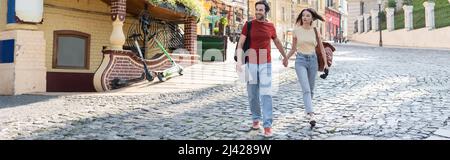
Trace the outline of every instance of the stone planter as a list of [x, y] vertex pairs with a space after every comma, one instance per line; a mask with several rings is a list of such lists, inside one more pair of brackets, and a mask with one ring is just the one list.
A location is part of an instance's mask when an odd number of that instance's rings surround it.
[[394, 18], [394, 14], [395, 8], [386, 8], [386, 14], [387, 26], [387, 30], [389, 31], [393, 31], [395, 29], [395, 25], [393, 24], [395, 23]]
[[405, 5], [403, 6], [405, 21], [405, 29], [408, 30], [412, 30], [413, 28], [413, 6], [411, 5]]
[[435, 3], [433, 2], [424, 2], [423, 5], [425, 8], [425, 13], [426, 27], [430, 30], [435, 28], [435, 22], [434, 9]]
[[378, 18], [379, 11], [377, 10], [371, 10], [372, 24], [372, 31], [378, 31], [379, 23], [378, 25], [379, 17]]

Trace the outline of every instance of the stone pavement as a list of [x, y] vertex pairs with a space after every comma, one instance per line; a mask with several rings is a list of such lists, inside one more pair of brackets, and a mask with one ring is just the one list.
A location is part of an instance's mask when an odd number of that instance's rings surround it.
[[[382, 48], [366, 46], [337, 45], [337, 50], [329, 77], [325, 80], [317, 79], [314, 99], [313, 103], [317, 113], [318, 125], [314, 130], [309, 129], [309, 124], [305, 121], [300, 89], [293, 68], [293, 60], [287, 69], [280, 69], [274, 76], [274, 137], [269, 139], [317, 140], [324, 139], [374, 139], [404, 140], [435, 139], [450, 139], [450, 63], [450, 51], [442, 50], [422, 50], [398, 48]], [[166, 82], [156, 85], [145, 83], [138, 83], [129, 88], [109, 93], [83, 94], [78, 93], [62, 95], [54, 94], [27, 95], [11, 97], [0, 97], [0, 139], [264, 139], [261, 135], [262, 131], [249, 131], [248, 128], [251, 124], [245, 86], [237, 82], [233, 64], [225, 62], [216, 64], [202, 64], [191, 68], [185, 76], [174, 78]], [[219, 71], [199, 79], [190, 79], [189, 75], [196, 75], [201, 70]]]

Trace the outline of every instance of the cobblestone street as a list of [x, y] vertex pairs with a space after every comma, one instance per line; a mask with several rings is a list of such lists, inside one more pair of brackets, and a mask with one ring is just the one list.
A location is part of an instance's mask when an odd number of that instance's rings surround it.
[[[358, 45], [336, 45], [337, 49], [329, 77], [325, 80], [317, 78], [313, 102], [317, 115], [318, 125], [312, 131], [304, 117], [303, 101], [301, 97], [301, 91], [293, 67], [295, 61], [290, 61], [289, 68], [274, 76], [274, 120], [273, 127], [274, 135], [271, 139], [307, 140], [330, 139], [442, 139], [450, 139], [450, 50], [434, 50], [387, 48], [382, 48]], [[249, 131], [251, 122], [245, 86], [239, 83], [236, 76], [236, 82], [213, 86], [196, 90], [173, 93], [153, 94], [123, 94], [64, 95], [62, 96], [42, 95], [0, 96], [0, 139], [209, 139], [263, 139], [261, 131]], [[230, 67], [234, 67], [233, 63], [226, 63]]]

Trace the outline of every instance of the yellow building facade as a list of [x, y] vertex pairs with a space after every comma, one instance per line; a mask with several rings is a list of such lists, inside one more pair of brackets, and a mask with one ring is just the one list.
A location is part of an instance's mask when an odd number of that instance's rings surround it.
[[[95, 88], [94, 75], [98, 74], [100, 66], [105, 62], [105, 56], [109, 56], [109, 53], [120, 54], [126, 54], [123, 56], [133, 56], [131, 51], [113, 52], [104, 52], [110, 50], [123, 50], [130, 26], [137, 21], [139, 14], [146, 6], [150, 7], [149, 11], [152, 16], [158, 19], [170, 21], [185, 27], [184, 36], [184, 46], [191, 55], [196, 54], [197, 20], [183, 12], [179, 12], [153, 5], [145, 1], [131, 0], [41, 0], [33, 1], [34, 5], [26, 5], [31, 1], [23, 0], [0, 0], [0, 44], [2, 55], [0, 61], [0, 85], [0, 95], [12, 95], [35, 92], [72, 91], [90, 92], [110, 90], [109, 82], [104, 82], [103, 89], [99, 90]], [[140, 76], [142, 66], [138, 65], [128, 70], [118, 68], [119, 72], [111, 76], [109, 80], [117, 76], [128, 78], [131, 69], [138, 70], [136, 75]], [[160, 59], [147, 62], [149, 67], [161, 66], [166, 59]], [[26, 21], [32, 17], [41, 17], [42, 20], [30, 22]], [[139, 58], [136, 63], [119, 65], [128, 66], [139, 64]], [[195, 58], [187, 57], [184, 59], [195, 60]], [[105, 80], [106, 76], [102, 76], [100, 80]], [[63, 58], [62, 52], [66, 53]], [[124, 61], [117, 61], [123, 63]]]

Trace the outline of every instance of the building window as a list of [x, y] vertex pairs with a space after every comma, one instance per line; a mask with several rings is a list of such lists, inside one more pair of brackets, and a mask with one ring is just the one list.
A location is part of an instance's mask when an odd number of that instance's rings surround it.
[[72, 69], [89, 69], [90, 41], [90, 35], [85, 33], [74, 31], [70, 31], [65, 30], [61, 31], [54, 31], [53, 64], [53, 68]]
[[327, 2], [326, 6], [328, 7], [332, 7], [333, 5], [333, 0], [327, 0]]
[[283, 8], [282, 6], [282, 20], [285, 21], [286, 21], [285, 10], [284, 6]]

